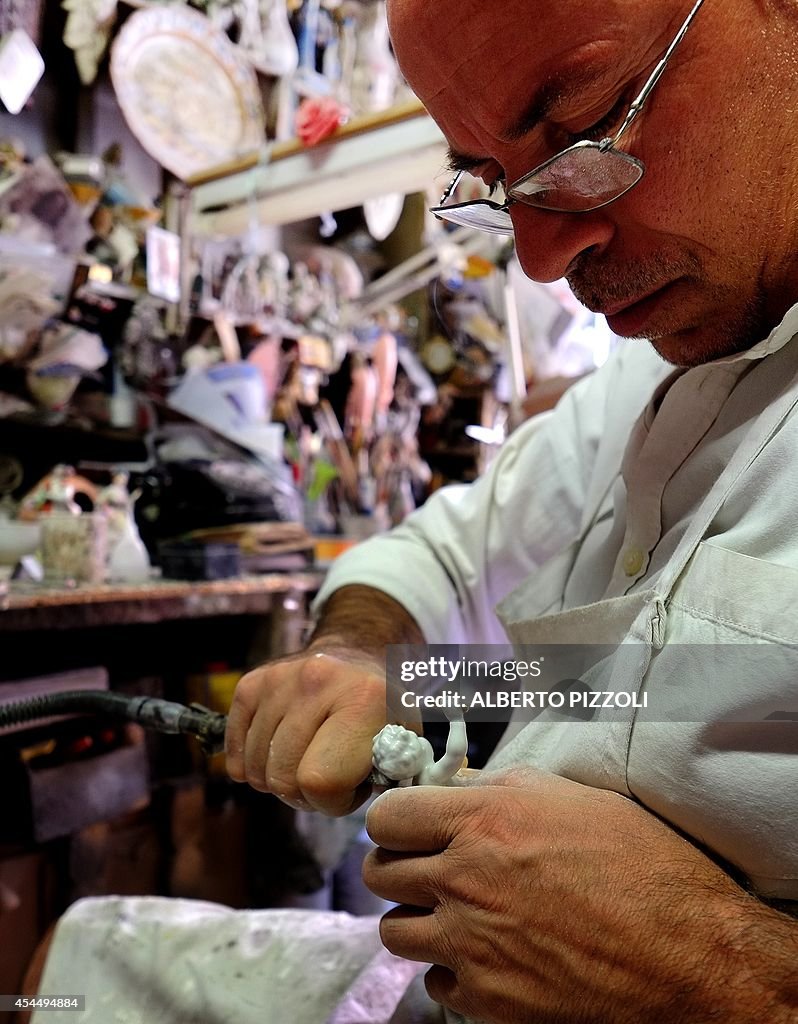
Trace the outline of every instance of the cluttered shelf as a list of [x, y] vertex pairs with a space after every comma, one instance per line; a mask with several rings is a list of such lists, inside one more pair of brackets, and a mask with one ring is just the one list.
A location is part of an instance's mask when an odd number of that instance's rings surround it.
[[440, 174], [446, 160], [446, 139], [418, 101], [413, 100], [384, 111], [357, 116], [319, 143], [308, 147], [293, 139], [273, 145], [266, 160], [262, 154], [252, 154], [187, 177], [191, 214], [187, 230], [194, 236], [215, 237], [245, 232], [254, 215], [261, 224], [283, 225], [319, 215], [323, 210], [341, 210], [396, 191], [402, 194], [425, 190]]
[[[434, 133], [438, 132], [421, 102], [414, 98], [385, 110], [359, 115], [336, 129], [329, 137], [311, 148], [314, 152], [310, 155], [316, 156], [334, 146], [339, 146], [358, 135], [369, 134], [373, 139], [373, 133], [393, 125], [423, 119], [423, 127]], [[262, 162], [262, 155], [256, 152], [215, 166], [187, 177], [186, 184], [191, 188], [230, 177], [238, 173], [252, 169]], [[273, 164], [302, 152], [309, 152], [308, 148], [298, 137], [271, 144], [268, 163]]]
[[187, 581], [155, 580], [140, 584], [115, 585], [111, 584], [89, 585], [65, 589], [11, 583], [0, 599], [0, 632], [23, 630], [66, 629], [157, 622], [179, 619], [227, 615], [265, 614], [271, 611], [274, 598], [294, 594], [303, 597], [316, 591], [321, 584], [322, 573], [310, 572], [269, 574], [210, 581]]

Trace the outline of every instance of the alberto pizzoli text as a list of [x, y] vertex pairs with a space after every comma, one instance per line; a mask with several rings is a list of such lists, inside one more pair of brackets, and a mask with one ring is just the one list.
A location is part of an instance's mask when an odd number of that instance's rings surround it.
[[463, 712], [478, 708], [487, 709], [523, 709], [608, 708], [648, 708], [648, 694], [624, 691], [526, 691], [482, 691], [466, 694], [451, 690], [446, 690], [436, 695], [420, 694], [405, 690], [401, 696], [401, 703], [405, 708], [455, 710]]

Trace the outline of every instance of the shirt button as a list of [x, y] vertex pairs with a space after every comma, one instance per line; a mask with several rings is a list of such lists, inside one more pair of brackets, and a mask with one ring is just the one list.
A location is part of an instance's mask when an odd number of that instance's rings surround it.
[[623, 559], [623, 568], [626, 576], [631, 577], [635, 576], [642, 570], [645, 560], [645, 553], [640, 549], [636, 547], [631, 547], [625, 553]]

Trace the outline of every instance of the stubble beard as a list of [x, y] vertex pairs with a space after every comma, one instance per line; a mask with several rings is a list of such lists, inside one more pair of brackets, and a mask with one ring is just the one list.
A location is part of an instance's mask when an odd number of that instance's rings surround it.
[[664, 360], [677, 366], [688, 368], [744, 352], [765, 338], [774, 325], [768, 322], [765, 293], [760, 281], [752, 296], [741, 306], [739, 293], [728, 286], [709, 287], [704, 283], [701, 262], [697, 255], [688, 253], [676, 258], [659, 256], [618, 269], [588, 263], [589, 257], [583, 257], [571, 268], [567, 280], [576, 298], [589, 309], [607, 308], [639, 295], [644, 295], [675, 281], [701, 286], [702, 306], [711, 311], [691, 325], [685, 318], [682, 307], [677, 305], [671, 310], [664, 309], [652, 318], [651, 326], [636, 337], [648, 341]]

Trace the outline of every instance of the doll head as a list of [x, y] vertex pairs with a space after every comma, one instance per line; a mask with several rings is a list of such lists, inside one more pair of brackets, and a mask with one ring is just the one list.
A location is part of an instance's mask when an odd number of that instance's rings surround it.
[[383, 775], [392, 780], [399, 781], [415, 777], [435, 759], [431, 745], [426, 739], [399, 725], [386, 725], [373, 740], [373, 764]]

